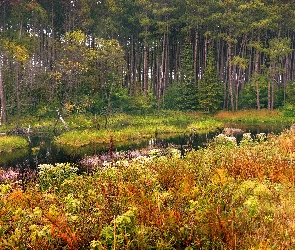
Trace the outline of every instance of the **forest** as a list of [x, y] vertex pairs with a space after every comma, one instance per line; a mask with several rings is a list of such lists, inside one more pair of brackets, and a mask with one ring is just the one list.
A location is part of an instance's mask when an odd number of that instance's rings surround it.
[[136, 113], [145, 113], [154, 110], [170, 109], [175, 110], [196, 110], [211, 114], [219, 110], [268, 109], [269, 111], [289, 105], [295, 104], [294, 92], [295, 88], [294, 46], [295, 6], [292, 0], [221, 0], [103, 0], [99, 1], [87, 0], [0, 0], [0, 83], [1, 123], [5, 123], [10, 117], [19, 118], [28, 114], [40, 117], [56, 115], [56, 109], [69, 113], [89, 113], [96, 115], [118, 111]]
[[254, 250], [295, 249], [295, 52], [295, 0], [48, 0], [0, 0], [0, 249], [88, 249], [92, 250], [121, 249], [217, 249]]

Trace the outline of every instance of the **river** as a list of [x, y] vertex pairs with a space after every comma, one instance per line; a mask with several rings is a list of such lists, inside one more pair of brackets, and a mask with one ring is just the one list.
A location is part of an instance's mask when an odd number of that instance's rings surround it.
[[[108, 151], [109, 145], [92, 145], [76, 149], [74, 152], [68, 153], [61, 148], [57, 147], [53, 142], [53, 136], [41, 134], [33, 134], [26, 137], [29, 142], [29, 147], [24, 150], [16, 150], [12, 152], [0, 154], [0, 168], [5, 169], [11, 168], [22, 169], [27, 168], [32, 169], [36, 169], [39, 164], [51, 164], [67, 162], [76, 163], [84, 157], [93, 155]], [[218, 131], [213, 133], [193, 134], [189, 135], [184, 134], [172, 135], [170, 137], [165, 139], [160, 137], [148, 140], [144, 140], [139, 144], [133, 144], [132, 142], [125, 146], [118, 147], [114, 144], [114, 150], [117, 151], [133, 150], [156, 146], [159, 147], [166, 147], [170, 145], [178, 147], [181, 145], [191, 147], [195, 149], [205, 146], [208, 142], [222, 131]], [[250, 132], [253, 136], [258, 133], [272, 133], [279, 134], [285, 127], [271, 126], [266, 125], [264, 126], [252, 126], [240, 124], [237, 126], [245, 132]], [[236, 135], [238, 141], [242, 135]], [[231, 128], [237, 125], [230, 124]]]

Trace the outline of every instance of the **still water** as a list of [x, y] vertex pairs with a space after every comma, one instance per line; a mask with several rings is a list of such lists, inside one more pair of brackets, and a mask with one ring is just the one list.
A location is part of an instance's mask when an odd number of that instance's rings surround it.
[[[74, 152], [72, 149], [70, 153], [55, 145], [52, 140], [54, 136], [51, 136], [41, 134], [31, 135], [26, 137], [30, 145], [26, 150], [16, 150], [10, 153], [0, 153], [0, 167], [4, 169], [11, 168], [25, 168], [36, 169], [39, 164], [51, 164], [67, 162], [75, 163], [85, 157], [108, 151], [109, 144], [103, 145], [91, 145], [77, 149]], [[186, 135], [186, 134], [174, 136], [174, 135], [168, 138], [155, 138], [148, 140], [144, 140], [138, 144], [131, 143], [125, 146], [118, 146], [114, 145], [114, 151], [122, 151], [140, 149], [155, 146], [166, 147], [170, 145], [178, 147], [181, 145], [185, 146], [189, 146], [195, 149], [199, 147], [203, 147], [221, 131], [217, 131], [213, 133], [196, 134]], [[284, 127], [266, 126], [248, 126], [240, 124], [239, 127], [245, 132], [250, 132], [253, 136], [258, 133], [273, 133], [277, 134], [283, 131]], [[238, 142], [242, 135], [237, 135]]]

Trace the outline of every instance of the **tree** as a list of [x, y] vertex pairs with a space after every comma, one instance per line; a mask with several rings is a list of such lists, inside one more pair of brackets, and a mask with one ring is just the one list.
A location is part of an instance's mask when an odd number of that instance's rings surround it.
[[[254, 74], [254, 79], [258, 79], [257, 75], [260, 74], [260, 57], [263, 50], [263, 45], [261, 41], [265, 32], [270, 26], [273, 22], [272, 17], [269, 13], [268, 6], [264, 4], [262, 0], [256, 0], [246, 3], [244, 3], [239, 6], [239, 10], [244, 13], [245, 13], [244, 17], [244, 21], [246, 25], [246, 32], [252, 34], [251, 40], [249, 44], [249, 48], [254, 49], [254, 59], [253, 57], [254, 65], [254, 69], [253, 76]], [[260, 110], [261, 106], [260, 99], [260, 86], [259, 81], [255, 81], [256, 98], [256, 102], [257, 110]], [[253, 34], [257, 34], [254, 37]]]
[[222, 99], [222, 85], [221, 81], [218, 77], [216, 66], [216, 61], [213, 54], [213, 48], [209, 47], [206, 65], [205, 71], [203, 77], [199, 82], [198, 87], [198, 92], [199, 108], [203, 111], [207, 112], [208, 113], [213, 113], [220, 109], [221, 109]]
[[275, 83], [276, 81], [279, 86], [280, 83], [281, 73], [284, 69], [285, 68], [281, 65], [283, 64], [283, 59], [292, 51], [290, 47], [291, 43], [290, 39], [286, 38], [273, 38], [275, 39], [270, 39], [269, 43], [269, 47], [264, 50], [267, 55], [268, 55], [269, 59], [269, 64], [267, 72], [268, 72], [268, 109], [269, 111], [274, 109], [275, 95]]
[[197, 96], [197, 88], [194, 82], [195, 81], [193, 63], [193, 55], [192, 44], [191, 44], [187, 42], [184, 46], [183, 50], [183, 54], [181, 60], [181, 69], [180, 73], [181, 77], [180, 90], [179, 106], [180, 110], [196, 110], [197, 108], [198, 103]]
[[254, 74], [252, 78], [249, 83], [247, 83], [245, 87], [242, 90], [240, 96], [240, 100], [239, 104], [240, 108], [250, 109], [254, 109], [257, 108], [257, 101], [256, 97], [257, 91], [256, 87], [257, 87], [256, 83], [259, 82], [259, 103], [261, 108], [266, 108], [267, 106], [267, 101], [268, 99], [267, 94], [268, 90], [267, 75], [265, 74]]
[[96, 80], [92, 83], [100, 85], [96, 86], [92, 85], [92, 90], [95, 95], [100, 90], [102, 97], [102, 99], [106, 101], [105, 114], [105, 127], [107, 124], [111, 109], [111, 99], [113, 92], [116, 87], [122, 87], [123, 78], [123, 74], [125, 67], [126, 63], [124, 59], [124, 52], [119, 44], [117, 40], [112, 39], [112, 40], [99, 39], [95, 39], [95, 47], [90, 49], [89, 65], [92, 69], [88, 75], [91, 76], [92, 74], [96, 75]]
[[4, 92], [4, 85], [3, 80], [2, 73], [3, 57], [1, 51], [0, 53], [0, 104], [1, 102], [0, 109], [0, 126], [2, 123], [6, 123], [6, 102]]
[[232, 59], [234, 46], [238, 41], [238, 37], [243, 29], [242, 14], [239, 9], [240, 0], [226, 0], [224, 1], [219, 1], [218, 6], [220, 7], [218, 12], [217, 12], [212, 15], [213, 19], [217, 21], [220, 25], [219, 36], [221, 36], [227, 45], [226, 58], [227, 77], [226, 81], [228, 82], [228, 87], [230, 102], [230, 106], [233, 113], [235, 109], [234, 100], [234, 79], [235, 77], [233, 71]]

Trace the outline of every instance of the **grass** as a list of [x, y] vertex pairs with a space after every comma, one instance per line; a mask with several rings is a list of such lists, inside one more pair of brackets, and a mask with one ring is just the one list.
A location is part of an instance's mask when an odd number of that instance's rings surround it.
[[291, 117], [284, 117], [282, 113], [278, 110], [269, 111], [265, 109], [263, 109], [259, 111], [255, 110], [245, 110], [237, 111], [233, 113], [229, 111], [222, 111], [217, 114], [213, 117], [224, 122], [233, 122], [238, 123], [236, 122], [257, 125], [266, 124], [271, 125], [269, 124], [286, 125], [290, 125], [292, 124], [294, 119]]
[[3, 152], [11, 152], [16, 149], [20, 149], [27, 148], [28, 146], [28, 141], [25, 139], [21, 137], [17, 136], [1, 136], [0, 139], [0, 153]]
[[[102, 128], [98, 129], [89, 123], [89, 119], [82, 123], [86, 126], [80, 126], [84, 129], [77, 128], [76, 130], [63, 133], [59, 136], [55, 138], [55, 143], [62, 147], [79, 147], [94, 144], [102, 144], [109, 143], [111, 136], [116, 144], [128, 144], [131, 142], [136, 142], [140, 143], [143, 140], [154, 138], [157, 136], [168, 137], [177, 134], [181, 134], [185, 133], [189, 134], [194, 132], [201, 133], [214, 131], [223, 126], [222, 122], [215, 119], [206, 117], [196, 113], [174, 112], [165, 111], [167, 112], [162, 112], [156, 115], [138, 116], [134, 116], [123, 114], [118, 114], [111, 117], [108, 124], [109, 124], [107, 129]], [[96, 120], [97, 123], [104, 123], [101, 117]], [[76, 122], [71, 122], [72, 127], [75, 123]]]
[[[257, 110], [249, 110], [245, 111], [238, 111], [234, 113], [225, 111], [221, 111], [213, 117], [209, 117], [196, 112], [166, 111], [160, 111], [150, 115], [129, 115], [121, 113], [114, 114], [108, 119], [107, 128], [104, 128], [105, 120], [105, 116], [94, 116], [81, 114], [65, 116], [64, 118], [69, 128], [68, 132], [60, 121], [57, 124], [56, 129], [59, 135], [54, 139], [54, 143], [68, 151], [74, 151], [78, 148], [93, 145], [105, 145], [109, 143], [111, 136], [116, 145], [127, 145], [131, 143], [139, 144], [144, 140], [158, 137], [165, 138], [174, 136], [178, 134], [204, 133], [215, 131], [226, 126], [242, 127], [244, 124], [258, 126], [270, 126], [270, 125], [287, 127], [292, 124], [292, 118], [287, 117], [283, 117], [281, 112], [277, 111], [268, 112], [267, 110], [255, 111]], [[32, 128], [32, 132], [50, 132], [52, 135], [56, 118], [44, 118], [40, 120], [35, 117], [28, 117], [18, 122], [19, 126], [25, 128], [29, 126]], [[10, 151], [14, 148], [20, 147], [12, 137], [9, 147], [7, 143], [1, 147], [0, 143], [0, 151]], [[10, 123], [0, 127], [1, 132], [6, 132], [15, 128], [15, 124], [12, 120]]]
[[1, 206], [0, 221], [0, 249], [7, 249], [181, 249], [293, 249], [295, 242], [295, 180], [294, 176], [295, 164], [295, 137], [293, 131], [284, 131], [281, 135], [267, 135], [261, 134], [254, 138], [245, 136], [239, 146], [232, 141], [216, 139], [205, 148], [189, 151], [183, 158], [178, 150], [172, 149], [151, 151], [150, 156], [109, 162], [106, 167], [97, 169], [92, 175], [77, 175], [75, 166], [68, 164], [53, 166], [42, 166], [38, 180], [28, 185], [25, 191], [9, 183], [0, 185]]

